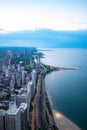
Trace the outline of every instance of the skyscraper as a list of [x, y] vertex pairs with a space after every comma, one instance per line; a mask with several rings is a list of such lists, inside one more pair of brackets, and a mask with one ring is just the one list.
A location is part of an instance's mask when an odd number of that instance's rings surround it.
[[29, 120], [29, 114], [30, 102], [28, 101], [30, 101], [29, 97], [27, 93], [23, 92], [22, 94], [18, 95], [17, 96], [17, 103], [19, 107], [21, 103], [27, 103], [27, 120]]
[[12, 93], [14, 91], [14, 87], [15, 85], [13, 80], [11, 80], [10, 83], [10, 92]]
[[7, 67], [5, 74], [6, 72], [6, 77], [9, 76], [9, 69]]
[[5, 124], [4, 115], [4, 111], [0, 109], [0, 130], [5, 130]]
[[21, 130], [28, 130], [28, 126], [27, 115], [27, 104], [25, 103], [21, 103], [20, 106], [21, 119]]
[[31, 73], [32, 77], [32, 80], [34, 84], [34, 91], [35, 93], [36, 83], [36, 70], [34, 68]]
[[21, 69], [20, 67], [20, 64], [17, 65], [18, 69], [17, 67], [18, 71], [19, 73]]
[[22, 85], [26, 84], [25, 83], [25, 72], [26, 71], [22, 70]]
[[16, 107], [16, 106], [15, 102], [10, 102], [9, 109], [7, 112], [7, 114], [5, 116], [5, 130], [21, 130], [21, 126], [20, 113], [20, 109]]
[[35, 89], [34, 82], [33, 81], [29, 81], [27, 85], [27, 92], [31, 100], [31, 97], [33, 97], [35, 93]]

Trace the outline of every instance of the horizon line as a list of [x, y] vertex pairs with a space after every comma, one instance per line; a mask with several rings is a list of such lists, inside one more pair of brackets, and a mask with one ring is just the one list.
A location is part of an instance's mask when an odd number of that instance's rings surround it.
[[57, 48], [62, 49], [87, 49], [87, 47], [41, 47], [29, 46], [8, 46], [4, 45], [6, 46], [0, 46], [0, 48], [37, 48], [35, 49], [43, 48], [47, 49], [45, 48], [49, 49], [47, 48], [51, 49], [54, 48], [55, 49], [59, 49]]
[[24, 30], [11, 31], [7, 31], [3, 29], [0, 29], [0, 35], [6, 34], [10, 34], [20, 32], [29, 32], [30, 31], [31, 32], [43, 30], [46, 30], [58, 32], [72, 32], [83, 31], [87, 31], [87, 28], [83, 29], [79, 29], [65, 30], [59, 30], [48, 28], [37, 28], [33, 29], [24, 29], [26, 30], [22, 29]]

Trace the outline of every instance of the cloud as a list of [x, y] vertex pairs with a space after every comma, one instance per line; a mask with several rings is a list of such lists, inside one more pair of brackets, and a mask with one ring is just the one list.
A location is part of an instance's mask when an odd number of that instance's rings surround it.
[[[3, 28], [8, 31], [16, 31], [29, 29], [27, 30], [33, 30], [37, 28], [47, 28], [57, 30], [73, 30], [82, 29], [86, 27], [87, 29], [87, 24], [85, 23], [87, 20], [87, 7], [86, 9], [82, 7], [82, 5], [81, 3], [79, 7], [79, 3], [81, 2], [78, 2], [78, 7], [76, 4], [75, 0], [72, 1], [75, 1], [71, 4], [70, 4], [69, 0], [60, 0], [63, 2], [61, 2], [57, 0], [43, 0], [45, 1], [39, 0], [4, 0], [0, 0], [0, 28]], [[75, 6], [73, 6], [73, 3], [75, 3]], [[65, 2], [63, 1], [69, 1], [67, 2], [63, 3]], [[73, 21], [77, 23], [72, 23]], [[84, 7], [85, 5], [83, 1]], [[4, 31], [0, 32], [3, 33], [3, 32]], [[3, 6], [2, 4], [3, 2]]]
[[0, 34], [5, 34], [6, 32], [4, 29], [0, 28]]

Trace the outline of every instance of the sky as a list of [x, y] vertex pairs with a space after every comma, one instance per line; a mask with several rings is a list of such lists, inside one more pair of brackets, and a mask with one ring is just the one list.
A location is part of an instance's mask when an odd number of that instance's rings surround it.
[[24, 30], [32, 30], [46, 28], [46, 29], [59, 30], [86, 30], [87, 28], [87, 0], [0, 0], [0, 33], [1, 33]]

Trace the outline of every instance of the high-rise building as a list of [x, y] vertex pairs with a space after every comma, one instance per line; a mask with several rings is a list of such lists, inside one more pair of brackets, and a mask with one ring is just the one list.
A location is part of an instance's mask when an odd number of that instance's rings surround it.
[[27, 75], [26, 80], [26, 85], [29, 81], [29, 77]]
[[21, 71], [20, 64], [17, 65], [18, 69], [17, 67], [19, 73]]
[[16, 72], [16, 82], [20, 77], [20, 73], [18, 72]]
[[28, 126], [27, 115], [27, 104], [26, 103], [22, 103], [20, 104], [20, 108], [21, 120], [21, 130], [28, 130]]
[[31, 97], [33, 97], [35, 93], [34, 81], [33, 83], [33, 81], [29, 81], [27, 85], [27, 92], [31, 100]]
[[10, 92], [12, 93], [14, 91], [14, 87], [15, 85], [13, 80], [11, 80], [10, 83]]
[[21, 103], [27, 103], [27, 118], [29, 121], [29, 113], [30, 103], [30, 99], [28, 98], [30, 98], [26, 92], [21, 93], [23, 94], [17, 95], [17, 100], [16, 98], [17, 102], [17, 104], [19, 107]]
[[3, 72], [6, 72], [6, 67], [5, 62], [3, 65], [2, 63], [2, 68]]
[[32, 80], [34, 84], [34, 90], [35, 92], [36, 84], [36, 70], [34, 68], [31, 73], [32, 77]]
[[3, 77], [1, 76], [0, 76], [0, 83], [1, 85], [3, 81]]
[[38, 72], [40, 68], [40, 56], [38, 56], [37, 62]]
[[4, 116], [4, 112], [1, 108], [0, 111], [0, 130], [5, 130], [5, 123]]
[[26, 71], [22, 70], [22, 85], [26, 84], [25, 83], [25, 72]]
[[16, 102], [16, 94], [12, 93], [11, 94], [10, 100], [14, 102]]
[[16, 82], [17, 86], [17, 87], [21, 86], [21, 78], [18, 78]]
[[9, 86], [9, 77], [5, 77], [4, 79], [3, 77], [3, 84], [6, 84], [4, 85]]
[[40, 56], [36, 55], [34, 58], [36, 71], [38, 72], [40, 68]]
[[9, 109], [5, 115], [5, 130], [21, 130], [21, 126], [20, 113], [20, 109], [16, 107], [16, 103], [14, 102], [10, 102]]
[[9, 76], [9, 69], [7, 67], [6, 72], [6, 77]]
[[14, 83], [15, 85], [15, 75], [13, 73], [11, 79]]

